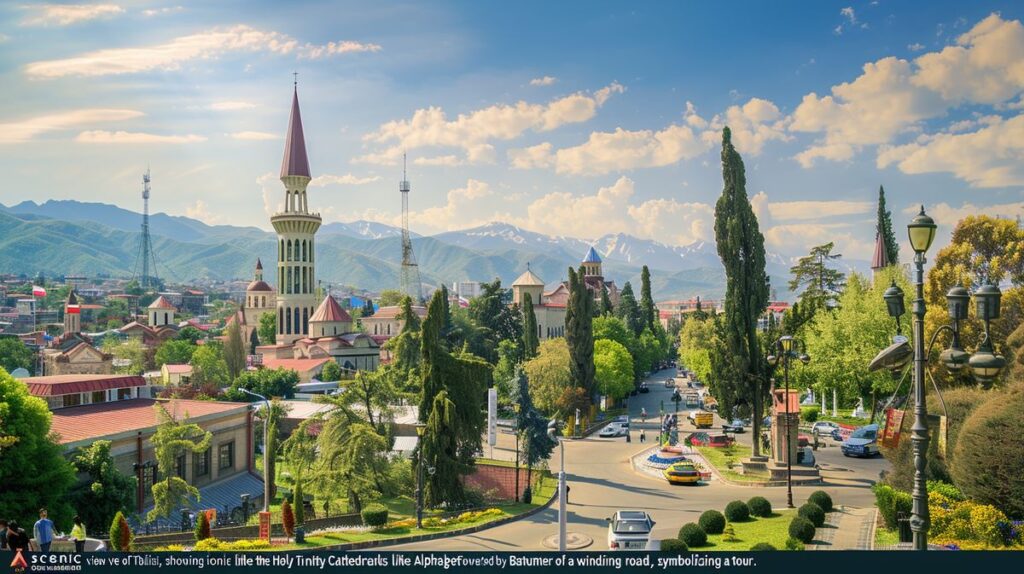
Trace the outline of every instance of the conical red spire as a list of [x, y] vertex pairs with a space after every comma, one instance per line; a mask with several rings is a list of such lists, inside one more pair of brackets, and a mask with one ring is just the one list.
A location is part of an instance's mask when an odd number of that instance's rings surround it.
[[883, 239], [880, 233], [876, 233], [876, 243], [871, 265], [871, 270], [878, 270], [889, 266], [890, 262], [889, 263]]
[[292, 107], [280, 176], [300, 176], [311, 177], [306, 150], [296, 87], [293, 97]]

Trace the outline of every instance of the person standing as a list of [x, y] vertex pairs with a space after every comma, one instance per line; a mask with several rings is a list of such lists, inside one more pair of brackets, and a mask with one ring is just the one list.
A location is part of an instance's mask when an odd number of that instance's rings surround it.
[[29, 545], [29, 539], [26, 533], [19, 527], [17, 522], [12, 520], [8, 525], [7, 530], [7, 543], [10, 550], [15, 552], [19, 550], [26, 552], [30, 550]]
[[9, 550], [7, 538], [8, 534], [8, 522], [4, 519], [0, 519], [0, 550]]
[[84, 551], [85, 542], [87, 535], [85, 527], [80, 516], [76, 515], [73, 520], [74, 525], [71, 531], [71, 539], [74, 541], [76, 553], [83, 553]]
[[644, 429], [640, 429], [640, 435], [639, 433], [640, 442], [645, 444], [646, 438]]
[[39, 512], [39, 520], [34, 524], [33, 531], [33, 537], [41, 552], [48, 553], [53, 540], [54, 532], [54, 525], [52, 521], [48, 519], [47, 508], [41, 508]]

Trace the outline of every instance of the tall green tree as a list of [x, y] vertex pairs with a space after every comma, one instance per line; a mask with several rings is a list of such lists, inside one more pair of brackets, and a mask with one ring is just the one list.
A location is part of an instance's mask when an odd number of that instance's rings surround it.
[[290, 399], [294, 398], [296, 387], [300, 380], [297, 371], [280, 367], [276, 369], [265, 368], [254, 371], [247, 371], [241, 374], [224, 392], [223, 396], [225, 400], [240, 402], [254, 402], [260, 400], [244, 392], [241, 388], [268, 398], [277, 398]]
[[0, 453], [0, 516], [30, 525], [38, 518], [35, 512], [43, 506], [49, 510], [51, 519], [61, 528], [69, 528], [72, 511], [66, 496], [68, 490], [75, 482], [74, 468], [64, 457], [62, 448], [51, 433], [52, 416], [44, 400], [30, 395], [26, 385], [0, 370], [0, 434], [6, 444]]
[[175, 464], [179, 456], [206, 452], [210, 448], [213, 435], [188, 419], [187, 414], [180, 420], [167, 410], [164, 404], [159, 402], [153, 405], [160, 423], [150, 441], [153, 445], [159, 476], [165, 477], [152, 485], [154, 507], [147, 515], [147, 521], [153, 521], [160, 517], [170, 517], [177, 509], [187, 505], [190, 498], [200, 499], [199, 490], [178, 476]]
[[620, 294], [619, 303], [615, 310], [615, 316], [623, 320], [629, 329], [638, 337], [643, 330], [644, 322], [642, 312], [640, 307], [637, 301], [631, 284], [627, 281], [624, 285]]
[[882, 238], [889, 265], [894, 266], [899, 264], [899, 247], [893, 229], [891, 217], [891, 211], [887, 210], [884, 188], [880, 184], [877, 209], [876, 222], [876, 231]]
[[259, 320], [258, 333], [261, 344], [266, 345], [272, 345], [276, 343], [277, 319], [277, 314], [274, 312], [268, 312], [261, 315]]
[[[724, 127], [722, 153], [723, 193], [716, 203], [715, 216], [715, 233], [718, 253], [726, 271], [726, 294], [724, 308], [724, 338], [735, 373], [742, 377], [738, 382], [738, 394], [753, 404], [753, 436], [759, 436], [763, 395], [768, 383], [764, 373], [766, 366], [761, 358], [757, 334], [757, 321], [767, 307], [769, 292], [768, 278], [765, 272], [764, 240], [745, 188], [745, 170], [742, 159], [732, 144], [730, 128]], [[760, 455], [759, 441], [754, 441], [754, 455]]]
[[519, 407], [516, 413], [515, 428], [522, 446], [522, 456], [527, 466], [527, 476], [532, 478], [532, 468], [542, 461], [550, 457], [556, 443], [547, 433], [548, 420], [544, 418], [534, 405], [531, 398], [529, 380], [523, 368], [517, 368], [514, 377], [516, 391], [514, 397]]
[[136, 375], [141, 374], [147, 369], [147, 352], [141, 340], [137, 338], [130, 338], [126, 340], [119, 340], [115, 337], [108, 337], [103, 340], [102, 348], [104, 353], [111, 354], [114, 358], [125, 362], [124, 366], [116, 367], [115, 371], [119, 373]]
[[233, 322], [226, 328], [226, 341], [224, 347], [224, 359], [227, 369], [229, 380], [233, 382], [246, 367], [246, 348], [241, 334], [241, 330], [237, 322]]
[[0, 337], [0, 366], [8, 372], [11, 372], [18, 368], [23, 368], [33, 372], [33, 353], [19, 338], [13, 336], [9, 337]]
[[207, 385], [222, 387], [229, 383], [229, 377], [228, 368], [220, 345], [208, 344], [197, 348], [190, 359], [193, 366], [193, 373], [192, 380], [193, 384], [198, 386]]
[[154, 360], [155, 366], [160, 367], [166, 364], [188, 364], [197, 346], [187, 340], [170, 339], [164, 342], [158, 347], [154, 356]]
[[626, 348], [618, 342], [606, 339], [596, 339], [594, 345], [595, 377], [598, 391], [603, 395], [615, 399], [620, 399], [628, 395], [633, 388], [633, 359]]
[[658, 321], [658, 317], [652, 296], [650, 272], [647, 265], [643, 265], [641, 276], [641, 292], [640, 309], [644, 327], [654, 329], [655, 325]]
[[406, 295], [399, 290], [393, 289], [386, 289], [382, 291], [378, 301], [381, 307], [392, 306], [397, 306]]
[[517, 306], [510, 306], [506, 303], [507, 295], [506, 290], [502, 288], [500, 278], [488, 283], [481, 283], [481, 294], [470, 301], [468, 309], [469, 317], [479, 326], [489, 331], [492, 335], [492, 342], [486, 354], [480, 355], [492, 362], [497, 361], [496, 351], [497, 341], [506, 340], [516, 341], [518, 345], [523, 337], [523, 317]]
[[194, 345], [200, 340], [205, 339], [206, 337], [205, 333], [197, 328], [192, 326], [187, 326], [179, 330], [176, 339], [186, 341]]
[[569, 267], [569, 298], [567, 306], [565, 324], [565, 333], [571, 359], [570, 368], [573, 385], [584, 390], [588, 397], [594, 397], [595, 385], [594, 347], [592, 325], [595, 303], [592, 291], [587, 286], [583, 279], [582, 267], [579, 272]]
[[791, 268], [792, 278], [789, 283], [790, 290], [794, 292], [801, 291], [800, 300], [804, 305], [805, 310], [817, 310], [834, 308], [845, 285], [845, 274], [829, 265], [840, 258], [842, 254], [833, 254], [834, 243], [830, 242], [825, 244], [813, 247], [808, 255], [800, 258], [796, 266]]
[[607, 286], [602, 285], [600, 312], [601, 316], [606, 316], [614, 314], [614, 308], [610, 298]]
[[69, 494], [69, 500], [87, 527], [94, 530], [110, 523], [118, 511], [130, 511], [136, 496], [137, 482], [136, 477], [118, 472], [110, 452], [111, 441], [99, 440], [76, 452], [72, 460], [77, 473], [85, 478], [73, 487]]
[[525, 359], [529, 359], [535, 356], [539, 345], [539, 337], [536, 317], [533, 306], [532, 297], [529, 293], [524, 293], [523, 298], [523, 355]]
[[[570, 364], [571, 360], [567, 344], [565, 338], [554, 338], [542, 341], [539, 347], [537, 356], [524, 364], [524, 370], [527, 375], [532, 401], [541, 412], [550, 415], [557, 414], [562, 406], [560, 400], [565, 392], [572, 387], [572, 381]], [[566, 410], [560, 414], [566, 414]]]

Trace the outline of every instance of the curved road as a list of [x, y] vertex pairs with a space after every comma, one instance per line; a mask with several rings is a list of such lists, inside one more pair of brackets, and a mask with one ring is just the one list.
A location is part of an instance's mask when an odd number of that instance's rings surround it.
[[[683, 524], [696, 521], [701, 513], [709, 509], [723, 509], [729, 501], [760, 495], [769, 499], [774, 508], [785, 508], [787, 490], [783, 487], [740, 487], [714, 480], [706, 486], [673, 486], [660, 479], [634, 471], [630, 463], [631, 457], [651, 447], [653, 443], [639, 444], [637, 436], [640, 426], [646, 427], [648, 438], [656, 437], [658, 430], [657, 414], [661, 400], [671, 410], [671, 390], [664, 387], [664, 380], [676, 373], [672, 370], [653, 374], [648, 380], [652, 392], [632, 397], [629, 402], [632, 430], [632, 442], [626, 443], [624, 438], [604, 439], [596, 437], [564, 441], [567, 479], [571, 489], [568, 508], [568, 531], [585, 534], [595, 540], [586, 550], [606, 550], [607, 517], [619, 509], [640, 509], [651, 514], [656, 523], [652, 536], [658, 539], [674, 537]], [[530, 517], [473, 534], [391, 547], [403, 551], [511, 551], [546, 550], [541, 540], [558, 532], [558, 504], [556, 500], [550, 507]], [[836, 503], [856, 507], [870, 507], [875, 503], [870, 487], [887, 464], [883, 459], [850, 459], [842, 456], [837, 445], [818, 449], [815, 454], [826, 485], [794, 487], [794, 503], [799, 507], [813, 490], [822, 489], [830, 493]], [[511, 459], [515, 456], [500, 443], [492, 456]], [[691, 429], [680, 410], [680, 436]], [[645, 426], [640, 423], [640, 410], [643, 406], [651, 416]], [[557, 449], [549, 463], [553, 472], [557, 472], [559, 459]], [[737, 437], [748, 444], [752, 436], [749, 431]], [[510, 435], [499, 435], [502, 441], [511, 440]]]

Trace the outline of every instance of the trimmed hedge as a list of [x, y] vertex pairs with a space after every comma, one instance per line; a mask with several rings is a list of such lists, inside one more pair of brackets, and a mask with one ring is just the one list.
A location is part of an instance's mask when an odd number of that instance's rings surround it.
[[762, 543], [764, 542], [753, 545], [750, 549], [750, 551], [776, 551], [777, 549], [772, 545], [768, 543]]
[[798, 509], [798, 515], [808, 520], [816, 527], [820, 527], [824, 525], [825, 521], [825, 513], [820, 506], [812, 502], [808, 502]]
[[684, 552], [688, 551], [687, 545], [679, 539], [672, 538], [670, 539], [662, 539], [660, 545], [660, 550], [664, 552]]
[[815, 530], [815, 525], [805, 518], [798, 516], [791, 521], [788, 532], [791, 537], [804, 543], [809, 543], [814, 540]]
[[361, 513], [362, 521], [366, 526], [375, 527], [380, 527], [387, 524], [388, 514], [388, 509], [380, 504], [371, 504], [362, 509]]
[[771, 504], [766, 498], [760, 496], [756, 496], [747, 501], [747, 506], [749, 507], [751, 515], [758, 517], [769, 517], [772, 515], [773, 511]]
[[816, 504], [826, 513], [833, 511], [833, 502], [830, 496], [824, 491], [819, 490], [812, 493], [808, 498], [808, 502]]
[[804, 543], [794, 538], [790, 537], [786, 542], [785, 546], [786, 550], [793, 551], [800, 551], [805, 550]]
[[688, 548], [704, 546], [707, 542], [707, 534], [698, 524], [692, 523], [687, 523], [679, 530], [678, 537]]
[[721, 534], [725, 528], [726, 522], [725, 516], [721, 513], [715, 510], [708, 510], [701, 515], [698, 521], [699, 526], [708, 534]]
[[736, 500], [731, 502], [726, 506], [724, 514], [727, 519], [731, 522], [741, 522], [749, 520], [750, 516], [750, 509], [744, 501]]
[[812, 423], [817, 421], [819, 417], [819, 408], [815, 406], [815, 407], [801, 407], [800, 417], [806, 422]]
[[912, 509], [912, 498], [910, 494], [896, 489], [888, 485], [881, 484], [877, 484], [872, 487], [876, 497], [876, 504], [888, 529], [894, 529], [898, 528], [897, 517], [899, 513], [905, 513], [909, 515]]

